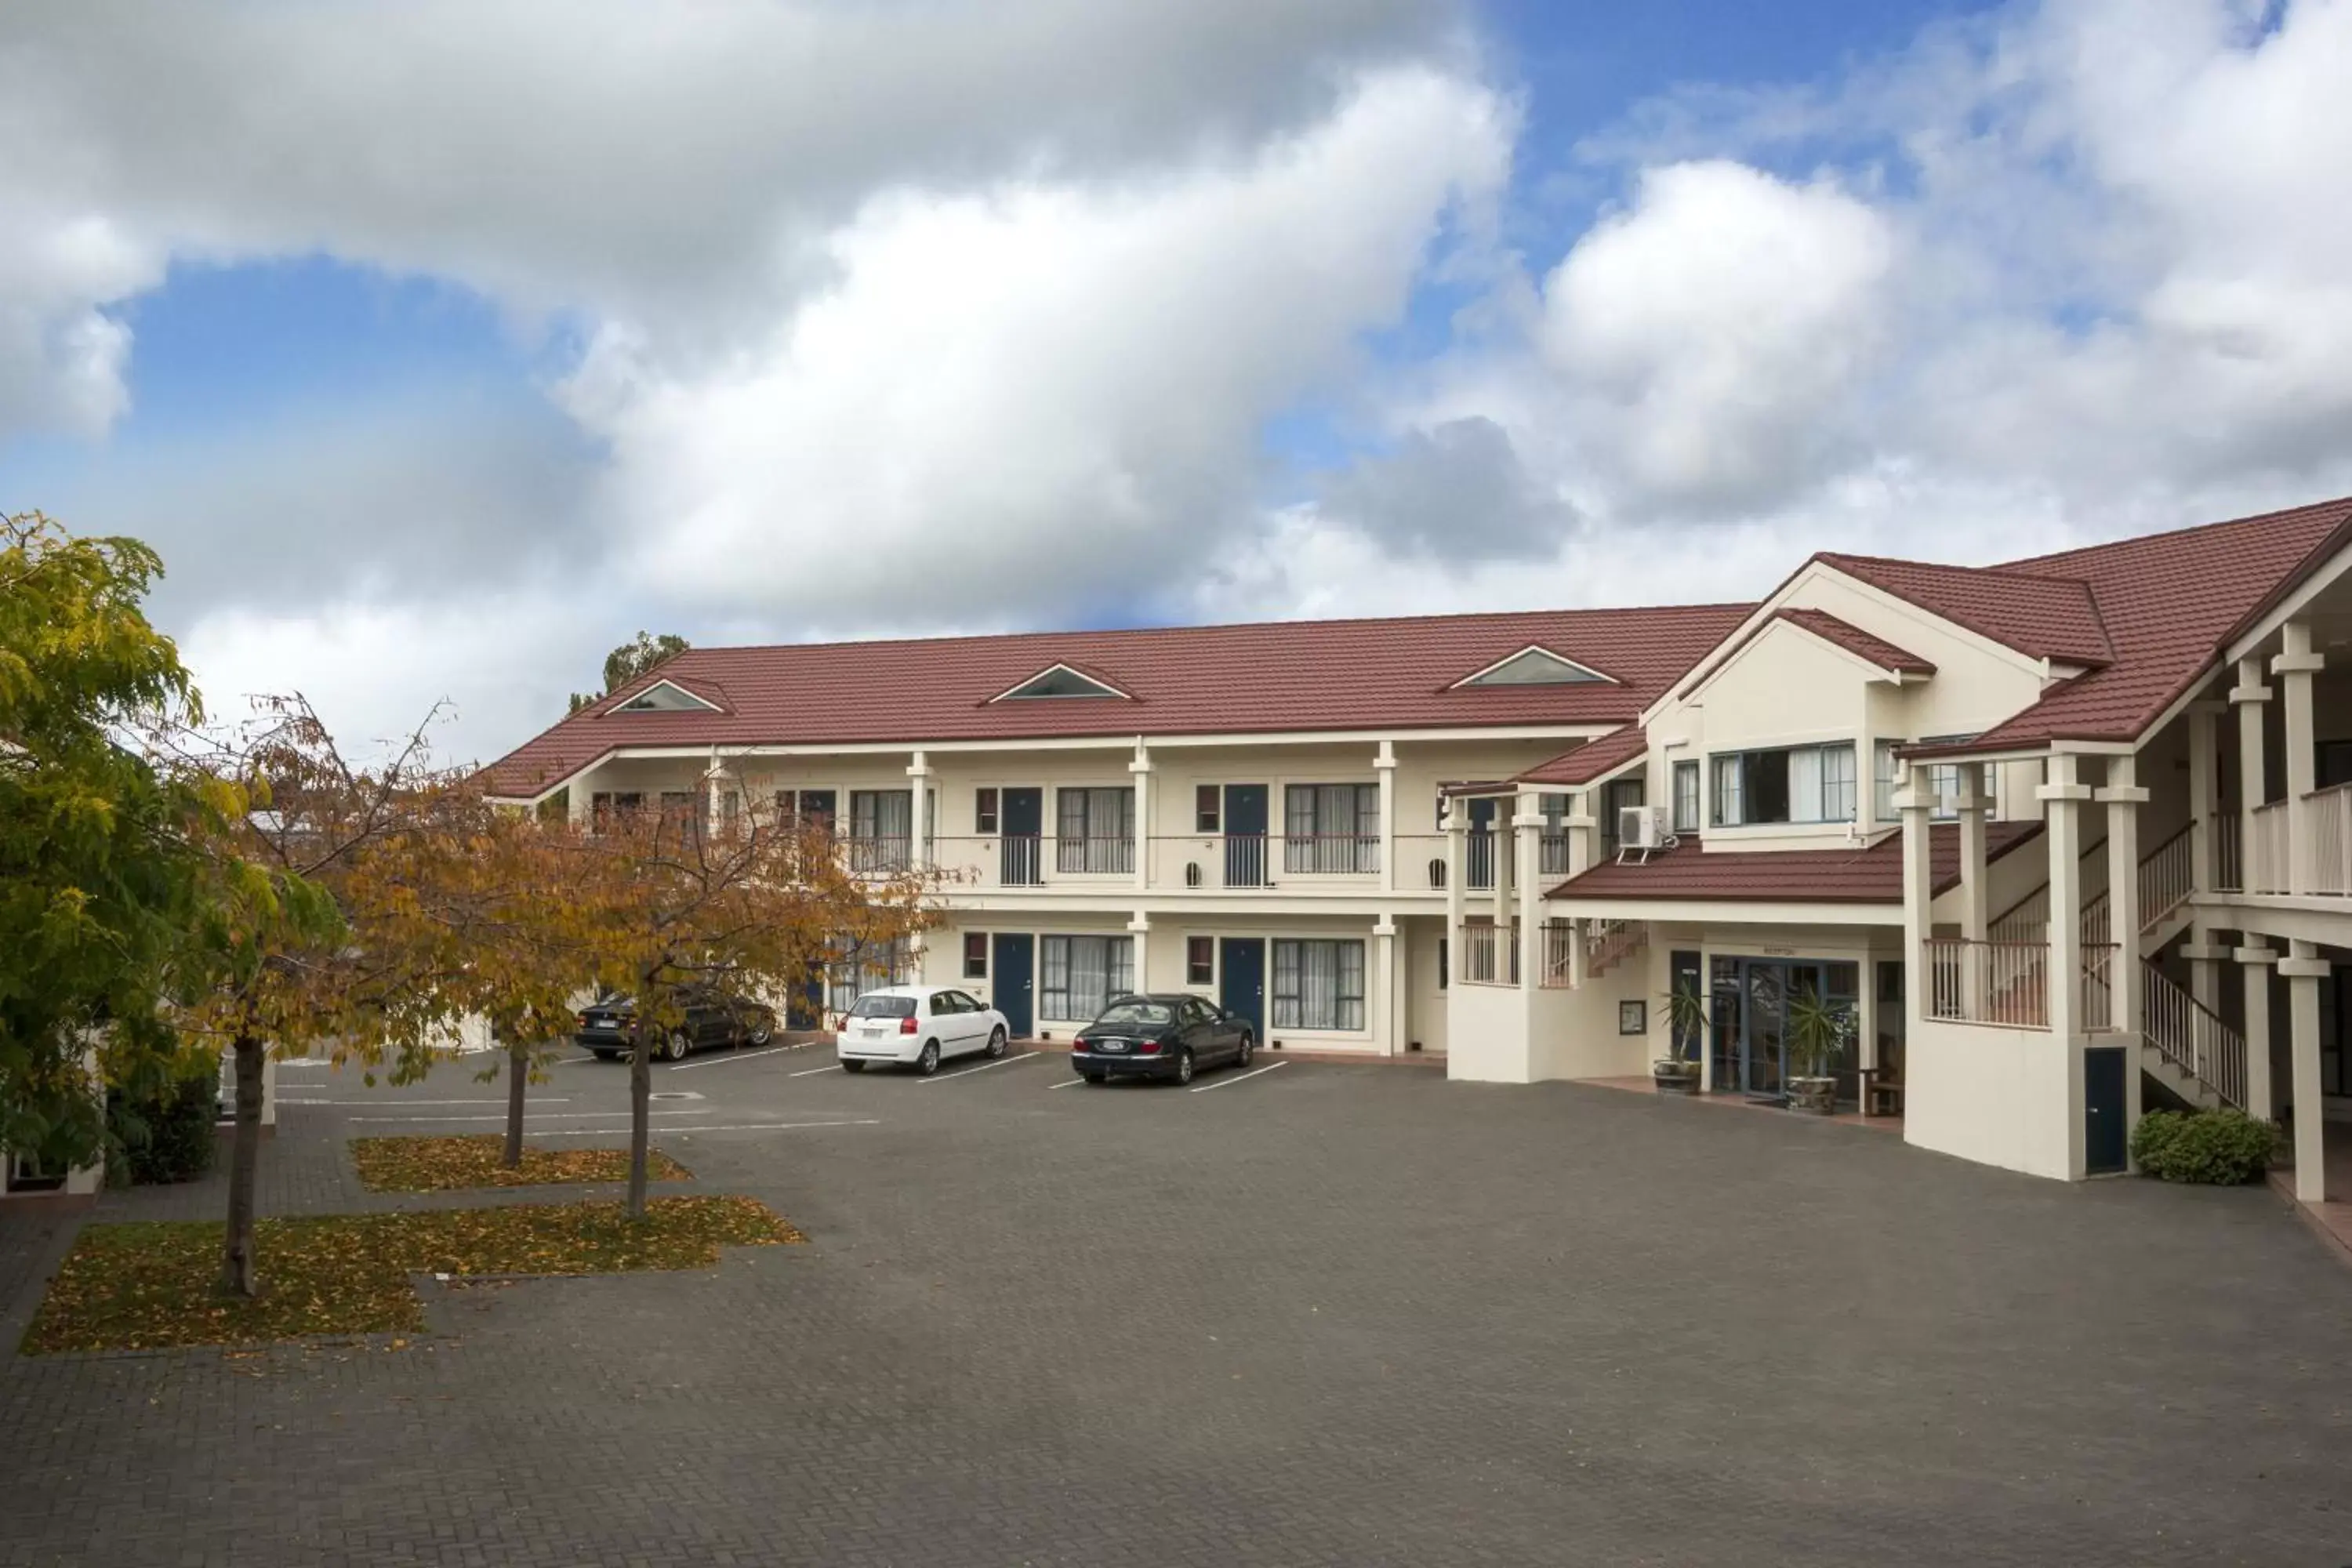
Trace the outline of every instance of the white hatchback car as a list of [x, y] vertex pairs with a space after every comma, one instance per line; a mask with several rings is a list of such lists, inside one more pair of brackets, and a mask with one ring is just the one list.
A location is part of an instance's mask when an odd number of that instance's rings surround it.
[[950, 986], [911, 984], [887, 987], [861, 995], [848, 1012], [836, 1037], [839, 1063], [845, 1070], [861, 1071], [869, 1062], [913, 1066], [920, 1075], [935, 1073], [942, 1060], [969, 1053], [1002, 1058], [1009, 1043], [1007, 1017], [965, 992]]

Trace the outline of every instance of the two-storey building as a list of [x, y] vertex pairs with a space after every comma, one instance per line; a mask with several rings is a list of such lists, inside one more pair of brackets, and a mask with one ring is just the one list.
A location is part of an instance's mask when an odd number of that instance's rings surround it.
[[2324, 1192], [2323, 1116], [2351, 1104], [2336, 948], [2352, 949], [2352, 687], [2332, 684], [2327, 654], [2352, 637], [2352, 500], [1985, 568], [1816, 554], [1759, 604], [692, 650], [495, 763], [494, 787], [515, 802], [671, 802], [722, 819], [753, 801], [829, 822], [854, 862], [940, 868], [942, 923], [906, 953], [854, 955], [829, 1003], [889, 974], [961, 984], [988, 994], [1024, 1033], [1066, 1033], [1123, 988], [1192, 989], [1247, 1015], [1284, 1049], [1444, 1053], [1456, 1079], [1633, 1079], [1670, 1050], [1669, 993], [1704, 999], [1697, 1055], [1706, 1092], [1771, 1095], [1791, 1074], [1788, 1021], [1801, 997], [1837, 1000], [1853, 1032], [1838, 1076], [1856, 1104], [1898, 1115], [1914, 1143], [2061, 1179], [2116, 1169], [2144, 1103], [2233, 1104], [2292, 1122], [2301, 1195]]

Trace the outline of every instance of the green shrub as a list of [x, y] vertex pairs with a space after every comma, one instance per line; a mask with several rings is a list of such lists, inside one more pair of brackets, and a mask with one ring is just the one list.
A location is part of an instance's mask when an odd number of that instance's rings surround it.
[[216, 1075], [209, 1069], [143, 1092], [116, 1091], [109, 1096], [109, 1126], [120, 1158], [110, 1173], [118, 1184], [126, 1176], [130, 1184], [155, 1184], [185, 1182], [201, 1177], [211, 1168], [215, 1155]]
[[2143, 1117], [2131, 1139], [2132, 1157], [2145, 1173], [2167, 1181], [2210, 1184], [2239, 1184], [2260, 1179], [2268, 1165], [2274, 1136], [2269, 1124], [2233, 1109], [2194, 1112], [2156, 1111]]

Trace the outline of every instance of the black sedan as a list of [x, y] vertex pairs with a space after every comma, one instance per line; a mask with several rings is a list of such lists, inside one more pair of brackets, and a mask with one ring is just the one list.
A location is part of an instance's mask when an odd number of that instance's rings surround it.
[[[706, 988], [695, 988], [684, 991], [685, 1023], [652, 1043], [651, 1055], [657, 1059], [682, 1061], [693, 1049], [713, 1045], [765, 1045], [777, 1026], [773, 1009], [763, 1004]], [[607, 995], [581, 1011], [573, 1041], [607, 1062], [627, 1055], [632, 1047], [636, 1005], [633, 997]]]
[[1246, 1068], [1255, 1052], [1255, 1037], [1248, 1020], [1191, 994], [1130, 995], [1112, 1002], [1095, 1021], [1075, 1036], [1071, 1056], [1076, 1072], [1089, 1083], [1099, 1084], [1118, 1077], [1149, 1077], [1189, 1084], [1197, 1069], [1226, 1062]]

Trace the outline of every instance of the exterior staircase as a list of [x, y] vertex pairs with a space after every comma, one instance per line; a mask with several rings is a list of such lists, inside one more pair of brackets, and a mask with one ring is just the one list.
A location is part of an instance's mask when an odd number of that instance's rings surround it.
[[2144, 987], [2141, 1068], [2184, 1101], [2202, 1109], [2245, 1108], [2247, 1059], [2244, 1037], [2162, 973], [2152, 962], [2143, 967]]
[[1587, 931], [1586, 974], [1597, 978], [1633, 955], [1645, 950], [1648, 943], [1648, 922], [1641, 921], [1595, 921]]

